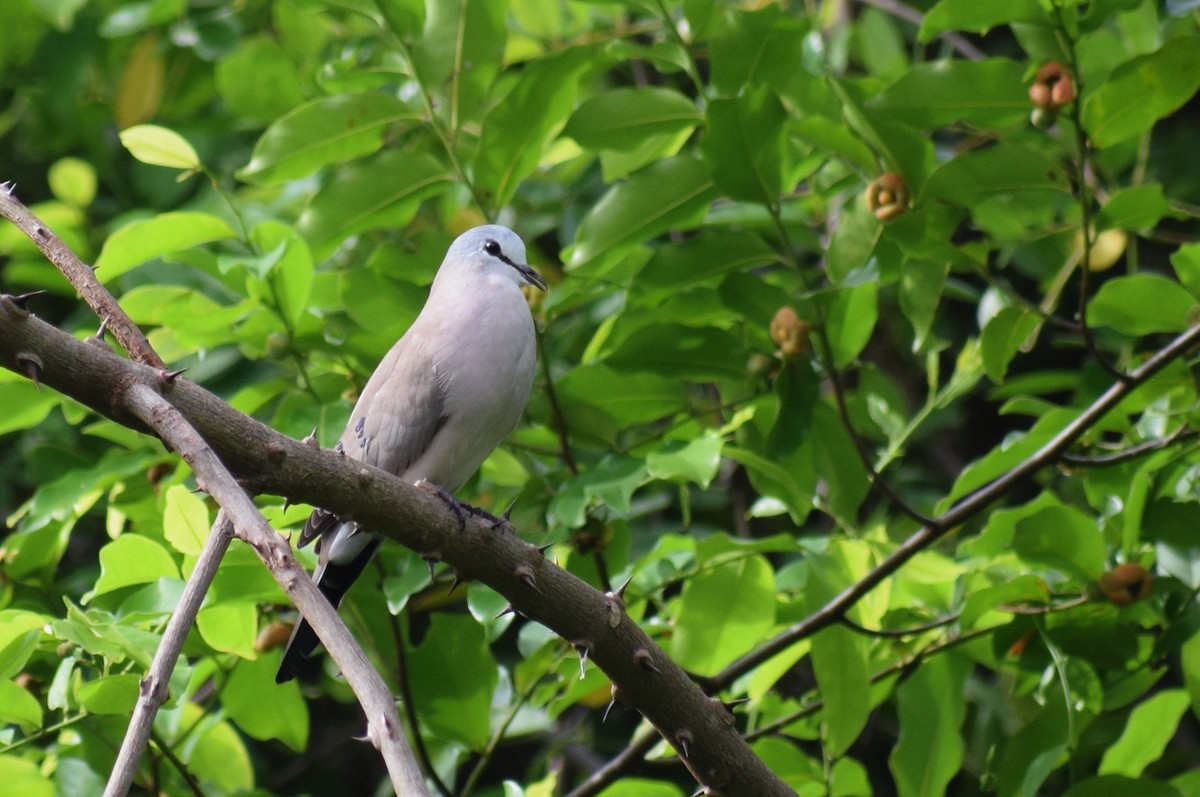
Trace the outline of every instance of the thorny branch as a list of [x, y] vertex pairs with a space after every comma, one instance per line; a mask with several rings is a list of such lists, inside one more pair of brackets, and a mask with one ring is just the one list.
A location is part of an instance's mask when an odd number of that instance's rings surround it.
[[[247, 538], [321, 637], [352, 685], [350, 656], [362, 653], [339, 620], [333, 628], [318, 619], [320, 611], [335, 613], [293, 558], [288, 546], [254, 508], [246, 491], [268, 493], [325, 507], [341, 517], [362, 522], [416, 551], [447, 561], [463, 579], [478, 579], [508, 597], [514, 608], [558, 633], [580, 654], [582, 666], [590, 660], [608, 674], [622, 703], [641, 712], [679, 753], [680, 760], [709, 793], [751, 797], [793, 794], [792, 790], [755, 755], [737, 731], [726, 707], [711, 699], [677, 666], [624, 611], [624, 601], [618, 593], [601, 593], [545, 559], [541, 550], [474, 517], [464, 527], [443, 501], [384, 472], [287, 438], [237, 411], [199, 386], [113, 355], [107, 347], [85, 343], [37, 319], [10, 297], [0, 295], [0, 365], [19, 374], [30, 371], [21, 364], [36, 356], [36, 374], [44, 384], [78, 400], [100, 414], [143, 432], [151, 428], [185, 456], [201, 484], [230, 514], [239, 537]], [[385, 705], [363, 706], [371, 720], [369, 733], [389, 740], [403, 731], [389, 694]], [[422, 787], [397, 788], [401, 794], [425, 794]], [[384, 744], [385, 759], [399, 745]], [[415, 764], [403, 770], [420, 778]], [[364, 657], [363, 665], [378, 679]]]

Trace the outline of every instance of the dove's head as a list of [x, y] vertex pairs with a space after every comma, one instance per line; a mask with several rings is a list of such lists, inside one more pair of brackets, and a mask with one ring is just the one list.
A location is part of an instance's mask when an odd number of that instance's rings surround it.
[[526, 263], [526, 248], [520, 237], [510, 229], [499, 225], [486, 225], [471, 229], [460, 236], [451, 244], [440, 271], [451, 269], [458, 272], [460, 277], [466, 272], [472, 277], [502, 276], [519, 286], [531, 284], [544, 291], [547, 287], [545, 279]]

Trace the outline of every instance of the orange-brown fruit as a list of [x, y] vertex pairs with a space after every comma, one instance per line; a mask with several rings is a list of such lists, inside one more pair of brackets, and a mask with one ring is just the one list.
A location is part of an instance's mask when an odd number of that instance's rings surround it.
[[801, 356], [809, 351], [811, 326], [800, 319], [794, 310], [787, 305], [778, 310], [770, 323], [769, 332], [772, 339], [779, 347], [780, 352], [786, 359]]
[[1133, 563], [1124, 563], [1099, 576], [1097, 585], [1101, 593], [1113, 604], [1123, 607], [1145, 599], [1152, 593], [1154, 578], [1142, 565]]
[[868, 209], [881, 221], [889, 221], [907, 212], [909, 203], [909, 194], [907, 186], [902, 176], [896, 172], [886, 172], [868, 186], [863, 197]]
[[1060, 62], [1051, 60], [1045, 63], [1038, 69], [1034, 82], [1028, 91], [1031, 102], [1036, 107], [1052, 111], [1056, 111], [1071, 103], [1077, 95], [1073, 73]]

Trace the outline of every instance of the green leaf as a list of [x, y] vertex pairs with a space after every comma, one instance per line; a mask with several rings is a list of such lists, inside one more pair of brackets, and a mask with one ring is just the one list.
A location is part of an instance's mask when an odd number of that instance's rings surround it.
[[1028, 562], [1048, 565], [1072, 575], [1085, 582], [1096, 579], [1105, 570], [1105, 550], [1104, 537], [1094, 518], [1073, 507], [1061, 504], [1048, 506], [1033, 514], [1018, 521], [1015, 528], [1013, 547], [1018, 556]]
[[1196, 299], [1184, 288], [1172, 280], [1156, 274], [1136, 274], [1131, 276], [1114, 278], [1104, 283], [1088, 305], [1088, 323], [1092, 326], [1107, 326], [1130, 335], [1143, 335], [1159, 332], [1178, 332], [1188, 328]]
[[226, 793], [249, 791], [254, 785], [254, 773], [246, 747], [240, 736], [228, 722], [222, 720], [213, 722], [214, 717], [208, 716], [201, 722], [201, 712], [197, 709], [185, 711], [182, 721], [184, 727], [197, 726], [199, 730], [186, 761], [189, 769], [201, 780], [213, 783], [215, 787]]
[[23, 380], [0, 384], [0, 406], [5, 407], [5, 412], [0, 414], [0, 434], [6, 434], [21, 429], [32, 428], [38, 425], [60, 401], [48, 391], [41, 390], [30, 381]]
[[1068, 193], [1067, 173], [1057, 164], [1036, 152], [1016, 144], [1001, 143], [991, 147], [974, 150], [950, 160], [940, 166], [929, 176], [921, 196], [921, 201], [942, 200], [970, 208], [989, 198], [1008, 195], [1020, 196], [1028, 192]]
[[774, 570], [762, 556], [749, 556], [723, 563], [710, 569], [702, 571], [685, 583], [675, 620], [670, 652], [673, 659], [684, 668], [701, 675], [713, 675], [725, 665], [749, 651], [764, 638], [775, 622]]
[[557, 382], [558, 399], [571, 428], [584, 430], [602, 437], [615, 433], [618, 429], [659, 419], [683, 408], [685, 400], [684, 388], [678, 379], [642, 372], [619, 372], [603, 364], [590, 364], [574, 368]]
[[5, 793], [11, 797], [55, 797], [56, 792], [55, 784], [47, 777], [43, 775], [34, 761], [19, 757], [13, 754], [0, 754], [0, 781], [5, 787]]
[[1119, 739], [1105, 750], [1097, 772], [1101, 775], [1122, 775], [1135, 778], [1142, 774], [1146, 767], [1158, 760], [1175, 734], [1180, 721], [1189, 705], [1188, 692], [1182, 689], [1170, 689], [1156, 693], [1133, 709], [1124, 731]]
[[184, 486], [176, 484], [167, 489], [163, 519], [164, 536], [178, 552], [195, 557], [200, 553], [209, 534], [210, 528], [209, 513], [204, 501]]
[[374, 229], [404, 227], [413, 219], [422, 200], [448, 190], [452, 184], [452, 178], [440, 162], [427, 154], [390, 150], [369, 160], [353, 164], [339, 172], [318, 194], [299, 220], [299, 229], [315, 247], [335, 243], [350, 235]]
[[162, 545], [147, 537], [127, 532], [101, 548], [99, 554], [101, 572], [91, 595], [96, 596], [132, 585], [151, 583], [160, 578], [180, 578], [180, 573], [172, 557]]
[[160, 214], [152, 218], [134, 221], [118, 229], [108, 237], [95, 264], [98, 274], [103, 281], [109, 282], [130, 269], [154, 259], [202, 244], [236, 237], [234, 230], [221, 218], [206, 213], [185, 211]]
[[1004, 58], [990, 58], [980, 61], [958, 60], [941, 60], [915, 66], [883, 92], [866, 103], [866, 107], [877, 116], [881, 114], [890, 120], [929, 130], [965, 121], [988, 129], [1011, 126], [1025, 120], [1029, 112], [1029, 101], [1024, 83], [1024, 66]]
[[418, 114], [393, 96], [380, 93], [344, 94], [323, 97], [297, 107], [271, 124], [256, 143], [249, 163], [237, 173], [238, 179], [262, 185], [274, 185], [311, 175], [323, 166], [349, 161], [379, 151], [388, 127], [396, 123], [418, 120]]
[[637, 277], [639, 291], [666, 290], [676, 293], [685, 288], [731, 271], [745, 272], [776, 261], [778, 256], [757, 234], [745, 231], [704, 230], [680, 244], [658, 248]]
[[966, 661], [956, 656], [937, 656], [923, 662], [915, 672], [897, 688], [896, 699], [900, 730], [899, 739], [889, 758], [889, 766], [894, 775], [899, 797], [921, 797], [944, 794], [947, 786], [962, 765], [964, 748], [960, 731], [965, 715], [966, 702], [963, 697], [963, 690], [969, 668]]
[[312, 255], [307, 244], [293, 228], [288, 225], [269, 220], [260, 223], [252, 230], [251, 239], [259, 251], [271, 252], [270, 269], [265, 276], [270, 286], [272, 302], [290, 327], [294, 328], [299, 324], [310, 297], [314, 280], [314, 265]]
[[5, 609], [0, 612], [0, 678], [7, 679], [14, 677], [22, 670], [36, 649], [41, 630], [50, 619], [48, 616], [19, 609]]
[[409, 659], [412, 690], [418, 716], [435, 733], [457, 741], [476, 751], [483, 750], [489, 739], [489, 720], [492, 695], [498, 680], [497, 666], [488, 647], [485, 629], [469, 616], [434, 613], [431, 618], [431, 626], [421, 645], [412, 652]]
[[53, 162], [47, 174], [48, 184], [53, 194], [65, 203], [76, 208], [86, 208], [95, 198], [97, 186], [96, 168], [90, 163], [75, 157], [65, 157]]
[[426, 13], [424, 0], [373, 0], [393, 33], [406, 42], [420, 34], [425, 22]]
[[670, 229], [692, 227], [700, 221], [716, 193], [713, 182], [704, 163], [690, 156], [680, 156], [655, 163], [609, 190], [582, 220], [566, 263], [568, 270], [576, 269], [601, 255], [614, 249], [643, 243]]
[[919, 258], [906, 259], [902, 267], [899, 298], [901, 310], [912, 325], [914, 334], [913, 351], [919, 351], [928, 337], [939, 305], [948, 270], [948, 264]]
[[841, 284], [853, 275], [861, 274], [871, 261], [883, 229], [880, 221], [859, 201], [846, 209], [833, 231], [827, 255], [829, 275], [834, 284]]
[[1200, 297], [1200, 244], [1193, 243], [1180, 246], [1170, 257], [1170, 261], [1181, 283], [1195, 296]]
[[705, 435], [686, 442], [670, 441], [658, 450], [650, 453], [646, 456], [646, 467], [648, 473], [652, 478], [691, 481], [706, 489], [718, 472], [721, 459], [722, 439], [714, 435]]
[[82, 707], [93, 714], [126, 715], [131, 714], [138, 698], [140, 677], [133, 673], [120, 674], [105, 676], [80, 684], [76, 690], [76, 698]]
[[1034, 797], [1040, 793], [1040, 787], [1046, 779], [1065, 759], [1069, 740], [1066, 707], [1060, 693], [1057, 699], [1049, 699], [1042, 710], [1003, 745], [996, 768], [996, 791], [1001, 795]]
[[1044, 580], [1034, 574], [1023, 574], [997, 585], [974, 592], [967, 596], [960, 619], [963, 628], [973, 628], [981, 619], [1001, 605], [1016, 605], [1027, 602], [1034, 603], [1049, 601], [1050, 595], [1049, 590]]
[[782, 187], [784, 124], [787, 116], [779, 99], [764, 87], [749, 89], [734, 99], [715, 99], [710, 102], [705, 112], [706, 132], [701, 148], [717, 187], [733, 199], [761, 203], [772, 207], [778, 203]]
[[177, 133], [167, 128], [155, 125], [136, 125], [120, 132], [119, 137], [122, 144], [132, 155], [140, 161], [147, 164], [189, 170], [202, 168], [202, 164], [196, 151], [187, 140]]
[[[822, 724], [825, 730], [825, 742], [830, 756], [841, 756], [857, 738], [865, 724], [870, 712], [870, 685], [865, 645], [862, 638], [839, 623], [819, 631], [812, 639], [811, 660], [817, 683], [824, 701]], [[809, 582], [805, 591], [805, 609], [808, 614], [818, 611], [839, 592], [852, 582], [841, 559], [830, 552], [809, 556]]]
[[450, 126], [456, 129], [466, 120], [474, 119], [494, 79], [499, 72], [507, 38], [506, 14], [507, 4], [504, 0], [458, 0], [458, 2], [426, 2], [426, 21], [422, 37], [413, 47], [412, 63], [416, 76], [426, 91], [445, 99], [439, 105]]
[[586, 48], [570, 48], [552, 57], [536, 61], [525, 67], [515, 87], [484, 117], [483, 130], [474, 160], [473, 175], [476, 188], [489, 193], [492, 207], [504, 207], [509, 203], [520, 182], [537, 168], [556, 130], [570, 112], [576, 98], [579, 79], [594, 53]]
[[981, 338], [981, 350], [984, 367], [990, 379], [998, 385], [1003, 383], [1010, 363], [1032, 332], [1040, 326], [1041, 320], [1035, 313], [1017, 306], [1009, 306], [1003, 308], [986, 323]]
[[924, 15], [918, 34], [919, 41], [927, 43], [939, 35], [948, 31], [959, 30], [982, 34], [997, 26], [1014, 22], [1049, 23], [1049, 18], [1037, 0], [941, 0]]
[[279, 665], [280, 654], [260, 655], [257, 660], [240, 659], [237, 663], [221, 691], [221, 703], [231, 720], [250, 736], [260, 740], [278, 739], [298, 754], [304, 752], [309, 733], [309, 714], [298, 683], [293, 681], [280, 685], [275, 684], [274, 677]]
[[281, 45], [267, 35], [245, 37], [234, 52], [219, 61], [215, 70], [216, 85], [223, 101], [231, 114], [252, 121], [266, 123], [302, 104], [305, 100], [305, 93], [295, 64]]
[[1081, 781], [1073, 785], [1064, 793], [1062, 797], [1126, 797], [1133, 794], [1139, 797], [1185, 797], [1184, 793], [1170, 785], [1153, 780], [1129, 778], [1117, 775], [1102, 775]]
[[1095, 146], [1104, 148], [1140, 135], [1150, 129], [1156, 121], [1174, 112], [1190, 99], [1200, 88], [1200, 35], [1190, 35], [1169, 40], [1156, 52], [1137, 57], [1117, 67], [1107, 79], [1083, 100], [1082, 121]]
[[632, 778], [623, 778], [609, 786], [599, 793], [598, 797], [684, 797], [684, 791], [674, 784], [658, 780], [630, 777]]
[[634, 150], [653, 137], [694, 129], [700, 122], [702, 117], [694, 102], [676, 90], [662, 87], [618, 88], [599, 93], [585, 99], [573, 113], [562, 131], [562, 135], [572, 138], [582, 147], [594, 150], [610, 149], [627, 151]]
[[835, 367], [843, 368], [855, 359], [869, 341], [877, 319], [877, 294], [878, 284], [874, 282], [865, 282], [855, 287], [838, 289], [835, 293], [826, 324]]
[[811, 28], [809, 19], [786, 16], [777, 4], [771, 4], [755, 11], [731, 10], [725, 14], [718, 29], [713, 34], [711, 45], [712, 84], [722, 96], [735, 96], [746, 86], [767, 85], [779, 94], [804, 76], [797, 60], [802, 51], [804, 38]]
[[43, 719], [41, 704], [30, 692], [10, 680], [0, 680], [0, 724], [19, 724], [25, 733], [29, 733], [42, 725]]
[[730, 333], [711, 327], [691, 327], [680, 324], [647, 324], [626, 337], [606, 359], [606, 363], [621, 370], [650, 371], [662, 375], [695, 380], [739, 377], [744, 374], [747, 354], [740, 342]]
[[1111, 196], [1101, 209], [1096, 218], [1097, 230], [1103, 230], [1112, 228], [1134, 230], [1153, 227], [1164, 217], [1173, 214], [1170, 204], [1164, 196], [1162, 184], [1147, 184], [1135, 186], [1119, 191]]
[[551, 523], [570, 528], [577, 528], [583, 525], [586, 519], [586, 510], [594, 503], [610, 508], [619, 513], [628, 513], [631, 509], [631, 501], [634, 491], [648, 480], [643, 460], [628, 456], [612, 455], [587, 471], [570, 477], [560, 487], [550, 505], [547, 516]]
[[197, 627], [203, 640], [216, 651], [234, 653], [245, 659], [255, 659], [257, 655], [254, 644], [257, 633], [257, 609], [255, 603], [245, 602], [223, 602], [218, 605], [206, 606], [197, 614]]

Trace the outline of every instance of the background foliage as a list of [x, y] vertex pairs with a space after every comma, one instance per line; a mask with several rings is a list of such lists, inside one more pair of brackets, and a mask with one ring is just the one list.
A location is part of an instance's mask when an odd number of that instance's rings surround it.
[[[523, 425], [461, 496], [496, 509], [516, 498], [516, 528], [597, 587], [631, 578], [630, 610], [682, 666], [721, 685], [759, 754], [803, 795], [1200, 795], [1195, 771], [1200, 693], [1197, 388], [1190, 362], [1176, 362], [1102, 418], [1073, 453], [912, 559], [833, 625], [765, 660], [734, 663], [862, 577], [931, 514], [1017, 466], [1129, 369], [1193, 322], [1200, 289], [1194, 101], [1200, 82], [1200, 33], [1192, 0], [943, 0], [910, 9], [887, 2], [561, 2], [557, 0], [8, 0], [0, 5], [0, 174], [98, 272], [169, 363], [283, 432], [336, 439], [358, 386], [414, 316], [450, 237], [489, 218], [517, 228], [552, 289], [532, 298], [543, 333], [540, 379]], [[98, 794], [157, 638], [213, 517], [184, 467], [155, 443], [5, 372], [0, 375], [0, 505], [11, 529], [0, 550], [0, 776], [9, 795]], [[426, 753], [453, 794], [562, 794], [628, 743], [639, 719], [609, 702], [606, 678], [537, 624], [498, 614], [505, 600], [477, 584], [448, 593], [451, 573], [430, 574], [417, 555], [388, 545], [376, 568], [342, 609], [388, 679], [407, 684]], [[285, 602], [253, 555], [233, 547], [176, 671], [139, 786], [151, 794], [372, 794], [383, 777], [345, 687], [319, 665], [304, 683], [273, 686]], [[96, 323], [32, 244], [0, 228], [4, 291], [50, 290], [35, 311], [84, 336]], [[693, 789], [676, 765], [637, 765], [607, 795], [684, 795]], [[1028, 86], [1049, 59], [1073, 71], [1079, 99], [1032, 117]], [[262, 501], [278, 529], [296, 528], [307, 511]], [[903, 176], [904, 191], [866, 189], [885, 171]], [[871, 485], [856, 439], [895, 497]]]

